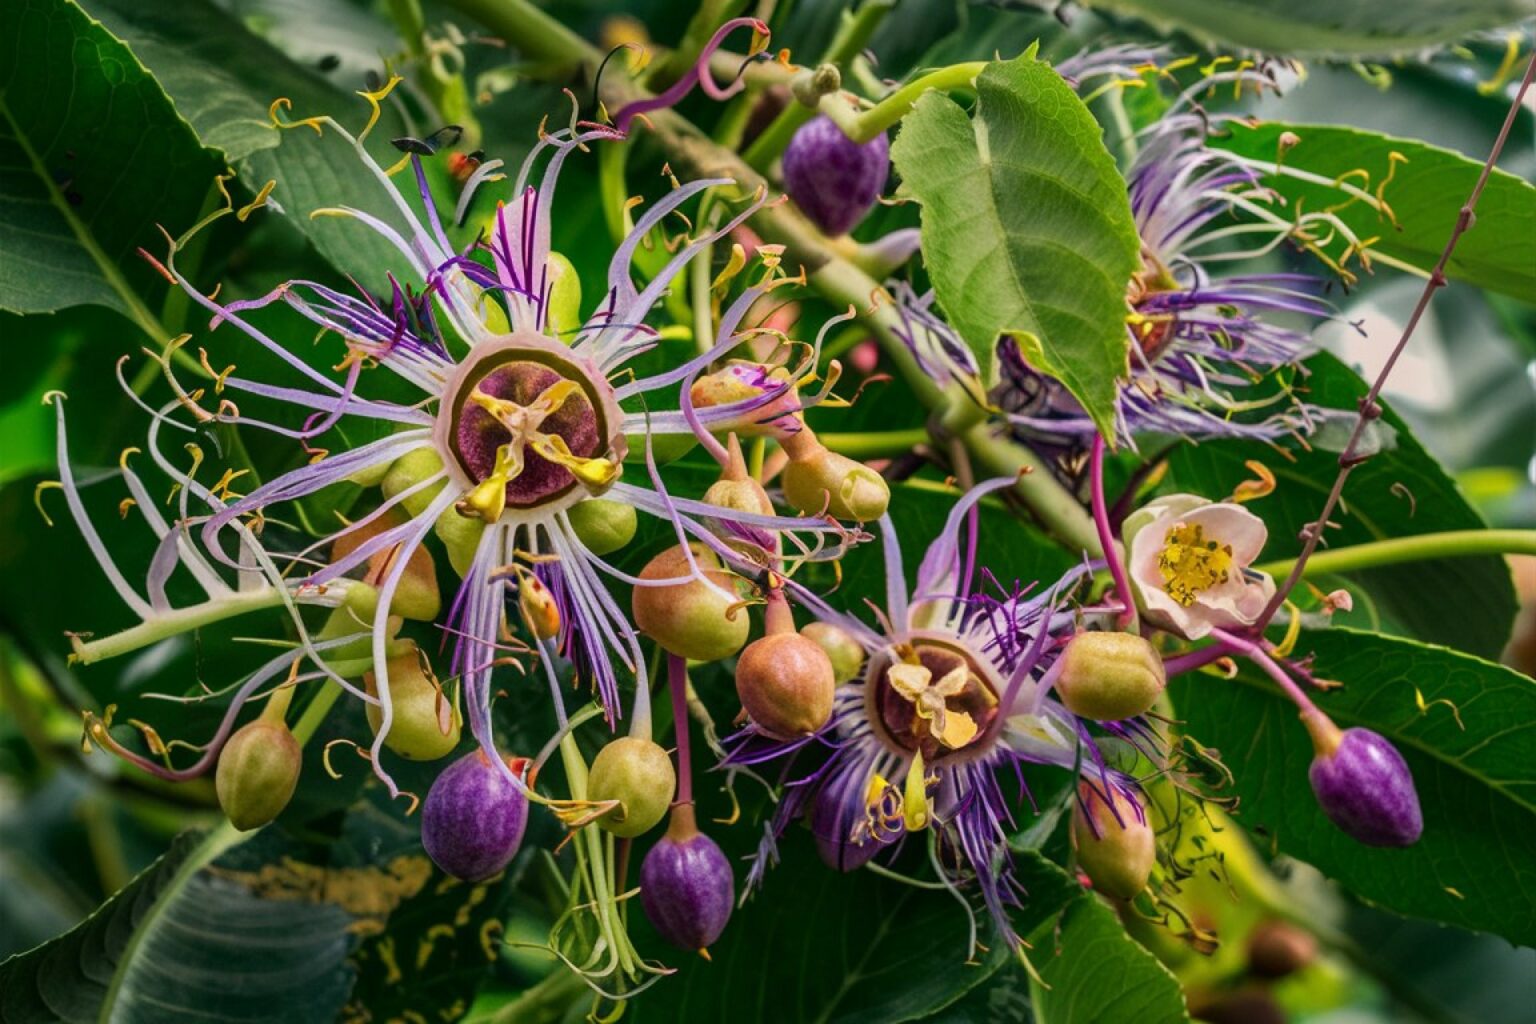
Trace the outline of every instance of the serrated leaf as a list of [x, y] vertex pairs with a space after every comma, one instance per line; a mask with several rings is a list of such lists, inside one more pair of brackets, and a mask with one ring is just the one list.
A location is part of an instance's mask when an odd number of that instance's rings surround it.
[[[1134, 1021], [1138, 1024], [1174, 1024], [1190, 1020], [1178, 980], [1153, 955], [1128, 935], [1112, 910], [1095, 898], [1084, 896], [1070, 906], [1063, 917], [1053, 956], [1047, 959], [1037, 955], [1034, 961], [1045, 986], [1031, 986], [1036, 1018], [1042, 1024], [1094, 1024], [1111, 1021]], [[1038, 945], [1049, 951], [1051, 938], [1048, 934]]]
[[905, 120], [891, 153], [902, 180], [901, 191], [922, 204], [922, 251], [943, 311], [974, 353], [989, 383], [995, 374], [997, 339], [1011, 336], [1034, 368], [1061, 380], [1108, 435], [1119, 379], [1126, 373], [1129, 338], [1125, 324], [1127, 283], [1138, 266], [1139, 244], [1125, 184], [1103, 144], [1099, 125], [1069, 86], [1045, 64], [1025, 57], [989, 64], [977, 79], [978, 105], [972, 117], [945, 94], [930, 91]]
[[1441, 0], [1355, 0], [1343, 4], [1328, 0], [1090, 0], [1085, 6], [1134, 14], [1167, 31], [1177, 29], [1211, 45], [1233, 44], [1275, 54], [1335, 56], [1371, 56], [1392, 55], [1458, 39], [1474, 32], [1512, 23], [1536, 12], [1531, 0], [1489, 0], [1485, 2], [1448, 4]]
[[1346, 684], [1315, 699], [1341, 728], [1365, 725], [1394, 742], [1412, 771], [1424, 814], [1424, 832], [1417, 845], [1404, 849], [1369, 848], [1354, 841], [1327, 821], [1312, 795], [1307, 778], [1313, 747], [1292, 706], [1263, 674], [1246, 663], [1234, 682], [1196, 673], [1172, 680], [1169, 693], [1191, 736], [1221, 751], [1236, 776], [1237, 820], [1260, 835], [1260, 844], [1309, 862], [1363, 898], [1396, 912], [1495, 933], [1524, 946], [1536, 943], [1536, 681], [1504, 667], [1443, 648], [1347, 629], [1302, 634], [1297, 654], [1316, 653], [1315, 675]]
[[[1508, 567], [1501, 557], [1431, 559], [1351, 574], [1386, 611], [1417, 636], [1486, 657], [1496, 657], [1507, 639], [1517, 606]], [[1486, 525], [1449, 476], [1410, 434], [1405, 423], [1388, 408], [1383, 418], [1396, 429], [1395, 445], [1353, 470], [1326, 541], [1332, 547], [1431, 532], [1482, 528]], [[1273, 472], [1279, 484], [1271, 495], [1247, 504], [1270, 528], [1264, 560], [1291, 558], [1300, 552], [1300, 530], [1317, 516], [1339, 468], [1335, 452], [1286, 449], [1284, 454], [1262, 443], [1223, 440], [1181, 445], [1171, 452], [1164, 493], [1187, 492], [1220, 499], [1253, 475], [1244, 462], [1257, 459]], [[1332, 409], [1352, 410], [1367, 389], [1359, 377], [1331, 356], [1322, 353], [1308, 361], [1309, 375], [1303, 382], [1305, 400]]]
[[66, 0], [14, 0], [0, 6], [0, 308], [25, 313], [52, 312], [79, 304], [102, 305], [129, 316], [159, 341], [162, 333], [141, 296], [164, 287], [151, 268], [135, 256], [136, 247], [162, 248], [157, 222], [179, 231], [196, 219], [218, 166], [151, 76], [128, 49], [76, 5]]
[[[1384, 199], [1391, 209], [1391, 219], [1360, 200], [1340, 202], [1340, 193], [1330, 184], [1316, 184], [1285, 175], [1266, 175], [1261, 183], [1286, 198], [1292, 208], [1312, 210], [1330, 208], [1362, 239], [1375, 239], [1371, 247], [1388, 257], [1427, 272], [1434, 266], [1481, 171], [1482, 160], [1421, 142], [1343, 126], [1267, 122], [1252, 126], [1234, 122], [1228, 135], [1211, 139], [1213, 146], [1250, 158], [1273, 162], [1278, 157], [1280, 135], [1289, 132], [1300, 140], [1284, 151], [1283, 165], [1333, 181], [1341, 178]], [[1480, 199], [1475, 223], [1460, 240], [1446, 269], [1449, 276], [1526, 300], [1536, 292], [1536, 186], [1495, 168]], [[1343, 254], [1347, 241], [1340, 235], [1324, 250], [1337, 259]]]

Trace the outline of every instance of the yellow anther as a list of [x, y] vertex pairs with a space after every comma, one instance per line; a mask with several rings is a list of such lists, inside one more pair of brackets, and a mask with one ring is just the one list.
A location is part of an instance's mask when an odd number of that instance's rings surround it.
[[236, 211], [237, 220], [244, 223], [251, 213], [265, 206], [271, 193], [277, 184], [275, 178], [266, 182], [251, 201]]
[[728, 261], [725, 266], [711, 283], [711, 291], [719, 292], [747, 266], [747, 257], [744, 247], [739, 243], [733, 243]]
[[1158, 556], [1158, 568], [1164, 582], [1164, 590], [1178, 603], [1186, 607], [1192, 605], [1199, 593], [1228, 580], [1232, 563], [1232, 547], [1205, 538], [1202, 525], [1179, 523], [1167, 532], [1163, 549]]
[[34, 489], [34, 504], [47, 526], [51, 527], [55, 524], [42, 505], [42, 494], [45, 490], [58, 489], [62, 490], [64, 485], [59, 481], [44, 481], [37, 484]]
[[386, 98], [404, 78], [396, 74], [392, 74], [389, 80], [376, 91], [361, 90], [356, 93], [369, 103], [371, 109], [369, 118], [364, 127], [358, 134], [357, 139], [360, 143], [366, 138], [378, 121], [381, 115], [381, 101]]
[[1247, 460], [1244, 465], [1255, 474], [1256, 479], [1242, 481], [1234, 489], [1231, 500], [1237, 504], [1265, 497], [1274, 492], [1276, 488], [1276, 477], [1264, 464], [1254, 460]]

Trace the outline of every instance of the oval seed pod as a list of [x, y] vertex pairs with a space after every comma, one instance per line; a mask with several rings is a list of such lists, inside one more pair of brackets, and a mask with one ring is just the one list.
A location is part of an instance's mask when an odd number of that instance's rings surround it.
[[676, 787], [676, 776], [672, 761], [665, 750], [653, 741], [636, 737], [619, 737], [604, 746], [592, 763], [588, 781], [588, 797], [594, 801], [618, 800], [622, 806], [598, 819], [598, 826], [624, 838], [633, 838], [648, 831], [662, 820], [671, 804]]
[[833, 668], [835, 683], [842, 684], [859, 676], [867, 654], [857, 640], [845, 630], [831, 623], [816, 621], [805, 624], [800, 631], [802, 635], [818, 644], [827, 655]]
[[1135, 633], [1112, 632], [1081, 632], [1070, 640], [1063, 651], [1055, 689], [1065, 707], [1075, 714], [1094, 721], [1119, 721], [1139, 716], [1150, 710], [1167, 685], [1163, 659], [1146, 639]]
[[865, 218], [883, 191], [889, 175], [889, 140], [885, 132], [866, 143], [855, 143], [827, 116], [821, 114], [800, 127], [792, 137], [783, 154], [782, 171], [785, 191], [808, 218], [831, 236], [845, 234]]
[[1072, 823], [1072, 837], [1080, 866], [1098, 891], [1120, 900], [1131, 900], [1145, 888], [1156, 863], [1156, 841], [1140, 797], [1109, 789], [1113, 809], [1102, 793], [1087, 783], [1080, 783]]
[[241, 832], [256, 829], [272, 821], [287, 806], [295, 790], [302, 766], [302, 752], [292, 733], [282, 722], [260, 718], [240, 728], [228, 740], [219, 755], [215, 777], [215, 790], [221, 807], [233, 826]]
[[737, 662], [735, 677], [737, 692], [742, 705], [755, 725], [770, 736], [787, 740], [814, 733], [826, 725], [832, 715], [836, 684], [832, 663], [820, 646], [813, 641], [795, 632], [768, 634], [754, 641], [743, 650]]
[[[450, 764], [433, 783], [421, 808], [422, 843], [431, 860], [448, 874], [465, 881], [481, 881], [502, 871], [511, 861], [521, 843], [528, 816], [528, 801], [524, 789], [512, 781], [478, 749]], [[508, 758], [508, 764], [516, 773], [525, 762]]]
[[669, 548], [652, 559], [639, 574], [643, 580], [681, 580], [676, 583], [657, 586], [637, 586], [633, 589], [632, 608], [636, 625], [669, 652], [696, 661], [710, 661], [728, 657], [740, 650], [750, 633], [750, 619], [743, 608], [734, 608], [735, 580], [721, 569], [719, 558], [703, 544], [693, 543], [689, 548], [700, 570], [715, 586], [688, 577], [691, 571], [687, 557], [680, 546]]
[[[423, 654], [413, 641], [406, 641], [408, 650], [388, 660], [389, 703], [392, 709], [391, 728], [385, 739], [385, 747], [408, 760], [427, 761], [438, 759], [453, 751], [460, 739], [461, 719], [458, 711], [433, 674]], [[376, 735], [383, 723], [383, 708], [374, 704], [366, 704], [365, 713], [370, 726]], [[366, 692], [377, 697], [376, 677], [372, 671], [364, 676]]]
[[1411, 772], [1401, 754], [1388, 740], [1371, 730], [1355, 727], [1341, 732], [1320, 713], [1302, 716], [1313, 736], [1316, 753], [1309, 770], [1309, 780], [1321, 808], [1332, 822], [1357, 841], [1373, 846], [1402, 847], [1413, 845], [1423, 832], [1423, 817]]
[[665, 940], [680, 948], [702, 952], [720, 936], [729, 920], [733, 908], [735, 891], [730, 862], [715, 842], [698, 831], [692, 805], [682, 804], [674, 807], [667, 832], [646, 855], [641, 868], [641, 902], [647, 917]]
[[595, 498], [580, 502], [568, 510], [567, 514], [574, 530], [585, 547], [594, 555], [603, 556], [622, 549], [632, 541], [637, 529], [637, 514], [634, 506], [608, 499]]

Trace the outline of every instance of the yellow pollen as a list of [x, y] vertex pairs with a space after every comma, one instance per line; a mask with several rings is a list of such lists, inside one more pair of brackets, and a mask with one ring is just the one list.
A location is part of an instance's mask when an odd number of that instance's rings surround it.
[[1158, 557], [1158, 568], [1164, 582], [1164, 589], [1178, 604], [1188, 607], [1194, 603], [1198, 594], [1228, 580], [1232, 564], [1232, 548], [1213, 540], [1206, 540], [1201, 525], [1179, 523], [1168, 531], [1163, 548]]

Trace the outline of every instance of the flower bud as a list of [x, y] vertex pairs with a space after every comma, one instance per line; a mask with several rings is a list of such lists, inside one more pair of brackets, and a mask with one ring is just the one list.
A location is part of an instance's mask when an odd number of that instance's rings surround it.
[[736, 606], [734, 578], [722, 570], [718, 557], [703, 544], [693, 543], [688, 547], [703, 576], [715, 586], [690, 576], [692, 570], [681, 546], [670, 547], [651, 560], [640, 573], [641, 580], [680, 580], [670, 585], [633, 587], [632, 609], [636, 625], [669, 652], [696, 661], [713, 661], [735, 654], [746, 641], [750, 630], [750, 617]]
[[816, 732], [828, 722], [832, 714], [836, 682], [832, 662], [818, 644], [795, 632], [769, 634], [751, 643], [742, 651], [736, 666], [736, 689], [742, 705], [755, 725], [766, 734], [784, 740], [792, 739]]
[[1146, 887], [1156, 860], [1156, 840], [1139, 797], [1109, 789], [1109, 798], [1087, 783], [1080, 783], [1072, 824], [1072, 837], [1079, 865], [1098, 891], [1120, 900], [1131, 900]]
[[[475, 750], [451, 764], [435, 779], [421, 808], [422, 843], [431, 860], [447, 874], [469, 882], [481, 881], [503, 870], [515, 855], [523, 837], [528, 814], [527, 794], [480, 750]], [[509, 758], [507, 762], [515, 773], [526, 762]]]
[[561, 627], [561, 614], [559, 604], [550, 590], [534, 573], [523, 571], [518, 576], [517, 598], [522, 623], [535, 638], [542, 640], [558, 637]]
[[673, 809], [668, 831], [645, 856], [640, 873], [642, 905], [648, 919], [664, 939], [678, 948], [703, 952], [723, 931], [732, 913], [735, 891], [730, 863], [717, 844], [697, 830], [692, 805], [680, 805]]
[[831, 623], [817, 621], [806, 624], [800, 631], [802, 635], [819, 645], [827, 656], [833, 668], [835, 683], [841, 684], [856, 678], [862, 669], [866, 653], [857, 640], [845, 630]]
[[[408, 650], [387, 660], [389, 701], [392, 712], [390, 729], [385, 738], [385, 747], [408, 760], [429, 761], [444, 757], [458, 745], [461, 731], [460, 715], [434, 675], [424, 655], [413, 642], [407, 641]], [[382, 726], [383, 712], [379, 705], [367, 704], [364, 709], [370, 726], [376, 735]], [[364, 676], [366, 693], [378, 696], [375, 673], [369, 672]]]
[[828, 116], [822, 115], [809, 121], [797, 130], [784, 151], [782, 162], [782, 175], [785, 191], [807, 217], [829, 235], [844, 235], [865, 218], [885, 188], [889, 171], [889, 141], [885, 132], [866, 143], [854, 143]]
[[797, 384], [784, 367], [743, 360], [732, 360], [721, 369], [697, 379], [690, 387], [690, 400], [697, 409], [744, 403], [742, 411], [730, 419], [712, 421], [709, 428], [717, 433], [731, 432], [746, 436], [769, 436], [782, 439], [803, 429], [798, 417], [801, 407]]
[[302, 752], [291, 732], [280, 722], [261, 718], [244, 725], [229, 738], [219, 755], [215, 778], [215, 789], [221, 807], [233, 826], [240, 831], [256, 829], [272, 821], [288, 804], [295, 790], [302, 766]]
[[569, 509], [567, 515], [579, 539], [592, 554], [600, 557], [621, 549], [629, 544], [637, 531], [637, 514], [634, 506], [609, 499], [595, 498], [582, 501]]
[[733, 479], [722, 476], [707, 489], [703, 497], [705, 503], [734, 511], [757, 515], [772, 516], [774, 512], [772, 504], [761, 484], [753, 478]]
[[591, 767], [588, 782], [588, 797], [594, 801], [619, 800], [621, 806], [597, 820], [598, 826], [623, 838], [632, 838], [647, 832], [665, 816], [675, 791], [676, 777], [671, 759], [663, 748], [649, 740], [636, 737], [621, 737], [610, 742], [599, 752]]
[[1372, 846], [1405, 847], [1418, 841], [1423, 829], [1422, 813], [1411, 773], [1399, 751], [1381, 735], [1362, 727], [1340, 731], [1320, 712], [1303, 716], [1313, 738], [1316, 753], [1308, 775], [1319, 804], [1330, 820], [1355, 840]]
[[559, 252], [551, 250], [546, 265], [549, 276], [549, 292], [544, 329], [544, 333], [563, 340], [569, 343], [582, 325], [580, 310], [581, 298], [581, 285], [577, 271], [569, 259]]
[[1061, 656], [1060, 669], [1055, 688], [1062, 702], [1073, 714], [1095, 721], [1119, 721], [1143, 714], [1151, 708], [1167, 685], [1163, 660], [1149, 642], [1141, 636], [1125, 632], [1083, 632], [1070, 639]]
[[487, 523], [479, 516], [465, 516], [455, 508], [450, 508], [439, 516], [434, 525], [434, 531], [442, 542], [447, 552], [450, 564], [460, 578], [467, 574], [472, 564]]
[[890, 497], [889, 485], [880, 474], [863, 464], [822, 447], [817, 443], [806, 458], [792, 458], [781, 473], [780, 482], [788, 502], [802, 512], [813, 514], [825, 511], [835, 518], [863, 523], [878, 519], [886, 513]]
[[[380, 487], [386, 498], [394, 498], [420, 482], [442, 471], [443, 464], [436, 451], [430, 448], [421, 448], [406, 454], [392, 464], [383, 479]], [[404, 498], [401, 504], [412, 517], [419, 515], [427, 509], [444, 484], [424, 488]]]
[[[389, 609], [391, 614], [419, 621], [433, 621], [440, 611], [440, 595], [432, 557], [426, 546], [418, 545], [413, 550], [394, 592]], [[332, 562], [339, 561], [376, 536], [400, 525], [401, 521], [393, 511], [340, 536], [332, 545]], [[377, 589], [393, 569], [400, 550], [399, 544], [383, 548], [369, 557], [363, 581]], [[364, 597], [366, 592], [360, 590], [352, 607], [364, 622], [372, 621], [377, 597], [370, 605]]]

